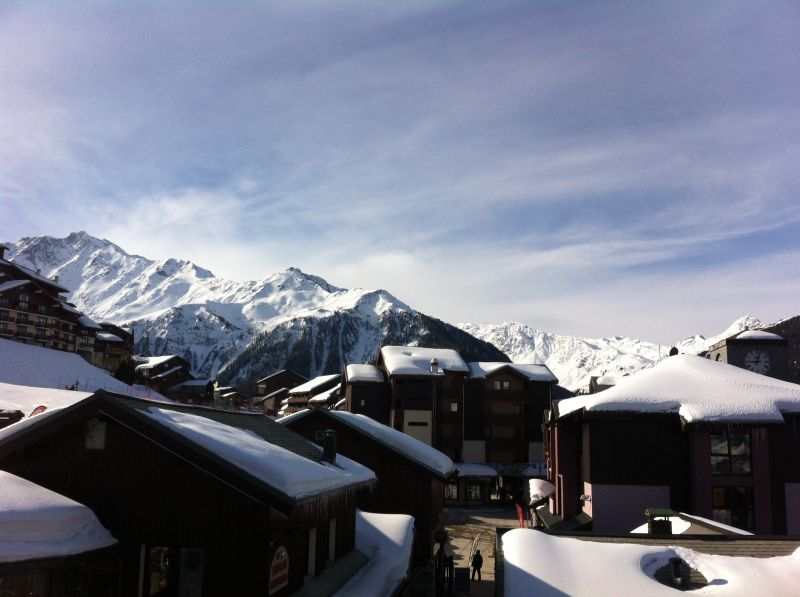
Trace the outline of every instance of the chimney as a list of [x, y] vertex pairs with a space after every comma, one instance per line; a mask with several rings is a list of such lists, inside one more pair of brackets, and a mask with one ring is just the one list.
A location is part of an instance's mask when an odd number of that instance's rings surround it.
[[430, 362], [430, 372], [435, 374], [439, 373], [439, 366], [438, 368], [439, 363], [437, 358], [433, 357]]
[[324, 462], [335, 464], [336, 459], [337, 445], [336, 430], [329, 429], [324, 431], [323, 452], [321, 459]]
[[55, 276], [54, 274], [53, 281], [56, 283], [60, 282], [59, 281], [59, 276], [57, 273]]
[[35, 271], [37, 275], [40, 275], [41, 274], [41, 270], [42, 269], [38, 268], [37, 267]]

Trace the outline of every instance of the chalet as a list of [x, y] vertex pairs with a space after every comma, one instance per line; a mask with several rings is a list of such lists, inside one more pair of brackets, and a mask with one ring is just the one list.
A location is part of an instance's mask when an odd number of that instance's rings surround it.
[[94, 513], [88, 508], [72, 500], [22, 478], [0, 470], [0, 597], [35, 595], [43, 597], [56, 597], [65, 594], [65, 587], [82, 587], [81, 594], [90, 597], [116, 597], [120, 595], [121, 560], [119, 550], [115, 549], [116, 542], [107, 529], [103, 528]]
[[280, 408], [281, 403], [284, 399], [288, 399], [288, 388], [284, 387], [276, 390], [264, 397], [257, 396], [252, 399], [255, 407], [256, 403], [261, 405], [260, 409], [268, 416], [275, 416]]
[[159, 392], [193, 378], [189, 370], [189, 364], [182, 357], [175, 355], [166, 355], [152, 356], [134, 355], [133, 359], [135, 366], [135, 382], [152, 388]]
[[314, 408], [279, 419], [281, 424], [314, 441], [322, 442], [328, 429], [335, 431], [338, 451], [374, 471], [379, 479], [372, 491], [359, 493], [358, 504], [360, 509], [371, 512], [412, 515], [415, 519], [416, 539], [415, 552], [417, 559], [428, 560], [432, 553], [434, 531], [440, 526], [444, 492], [444, 486], [455, 473], [452, 461], [439, 451], [409, 436], [362, 415], [319, 408]]
[[122, 365], [131, 360], [133, 353], [134, 337], [130, 331], [108, 322], [100, 322], [101, 331], [96, 332], [93, 359], [94, 365], [105, 369], [115, 375]]
[[377, 365], [347, 365], [343, 379], [346, 410], [363, 414], [408, 434], [442, 451], [457, 463], [482, 465], [462, 470], [481, 471], [479, 477], [468, 477], [463, 472], [460, 480], [447, 485], [447, 504], [488, 505], [493, 497], [526, 503], [527, 478], [545, 475], [545, 457], [542, 430], [543, 414], [559, 391], [558, 380], [546, 366], [541, 364], [515, 364], [504, 362], [465, 362], [456, 351], [447, 349], [387, 346], [382, 348]]
[[287, 395], [284, 399], [287, 403], [281, 403], [283, 414], [289, 414], [307, 408], [311, 399], [334, 388], [338, 388], [341, 378], [340, 374], [331, 374], [317, 377], [288, 391]]
[[667, 358], [654, 367], [625, 378], [614, 387], [595, 394], [560, 401], [547, 423], [547, 441], [550, 452], [548, 476], [557, 489], [543, 515], [556, 515], [555, 525], [581, 515], [590, 519], [594, 532], [626, 532], [637, 524], [645, 508], [669, 508], [761, 534], [800, 534], [800, 386], [696, 356], [680, 355]]
[[332, 575], [345, 580], [365, 559], [353, 551], [357, 492], [375, 483], [373, 472], [341, 455], [337, 456], [331, 442], [323, 450], [263, 415], [144, 401], [100, 391], [70, 406], [45, 412], [0, 430], [0, 468], [88, 506], [119, 543], [122, 571], [122, 595], [291, 595], [303, 587], [311, 594], [327, 594], [314, 588], [318, 585], [330, 586]]
[[9, 247], [0, 243], [0, 337], [30, 344], [77, 353], [91, 363], [93, 359], [95, 336], [102, 328], [64, 299], [61, 295], [69, 292], [69, 289], [35, 271], [5, 259], [4, 254]]
[[163, 390], [162, 391], [163, 395], [172, 400], [186, 404], [192, 404], [206, 406], [211, 406], [214, 401], [214, 381], [207, 379], [188, 379]]
[[265, 397], [282, 388], [292, 389], [310, 380], [290, 370], [282, 370], [260, 379], [256, 383], [256, 392], [258, 396]]

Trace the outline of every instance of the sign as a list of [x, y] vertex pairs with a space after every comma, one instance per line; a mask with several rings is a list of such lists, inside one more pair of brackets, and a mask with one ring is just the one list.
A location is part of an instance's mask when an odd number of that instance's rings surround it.
[[284, 546], [279, 546], [274, 553], [270, 569], [269, 595], [272, 595], [289, 584], [289, 556], [288, 552]]
[[523, 510], [520, 504], [516, 503], [515, 505], [519, 521], [520, 527], [523, 528], [525, 527], [524, 522], [524, 517]]

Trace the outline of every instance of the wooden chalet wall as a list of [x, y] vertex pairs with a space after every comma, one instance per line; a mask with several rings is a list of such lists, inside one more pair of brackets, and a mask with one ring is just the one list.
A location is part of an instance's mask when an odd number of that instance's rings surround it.
[[371, 469], [376, 475], [378, 480], [373, 490], [359, 492], [358, 507], [368, 512], [407, 514], [414, 516], [416, 533], [414, 555], [416, 560], [427, 560], [432, 556], [433, 533], [440, 521], [444, 496], [444, 481], [425, 468], [411, 461], [398, 452], [390, 449], [352, 428], [329, 417], [312, 412], [288, 423], [288, 427], [313, 441], [317, 432], [332, 428], [337, 434], [337, 451]]
[[99, 450], [85, 449], [86, 422], [96, 413], [83, 414], [67, 426], [15, 451], [4, 448], [0, 455], [0, 467], [88, 506], [120, 542], [124, 553], [124, 595], [137, 596], [142, 546], [168, 546], [203, 550], [202, 573], [203, 596], [267, 596], [270, 563], [277, 546], [285, 546], [290, 556], [290, 582], [286, 588], [274, 594], [280, 597], [290, 594], [301, 587], [308, 568], [308, 529], [317, 527], [318, 573], [324, 568], [327, 558], [327, 531], [329, 518], [337, 518], [337, 558], [353, 548], [355, 541], [355, 496], [342, 499], [328, 507], [310, 508], [286, 518], [269, 507], [252, 487], [234, 485], [204, 471], [177, 455], [181, 450], [167, 434], [144, 435], [112, 419], [107, 419], [105, 449]]
[[363, 414], [385, 425], [390, 425], [390, 393], [388, 383], [364, 383], [352, 382], [345, 384], [346, 411], [354, 413]]

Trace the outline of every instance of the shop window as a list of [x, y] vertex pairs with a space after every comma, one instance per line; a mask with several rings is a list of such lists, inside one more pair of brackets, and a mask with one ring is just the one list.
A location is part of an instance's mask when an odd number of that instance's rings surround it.
[[444, 499], [447, 500], [458, 500], [458, 484], [455, 482], [450, 482], [445, 486], [445, 490]]
[[752, 486], [716, 486], [712, 488], [713, 519], [718, 522], [746, 530], [754, 529], [753, 500]]
[[480, 483], [467, 483], [466, 488], [467, 500], [481, 500], [482, 498], [481, 486]]
[[712, 475], [750, 475], [752, 471], [751, 462], [751, 440], [749, 432], [734, 432], [727, 429], [710, 434], [711, 444], [711, 457]]

